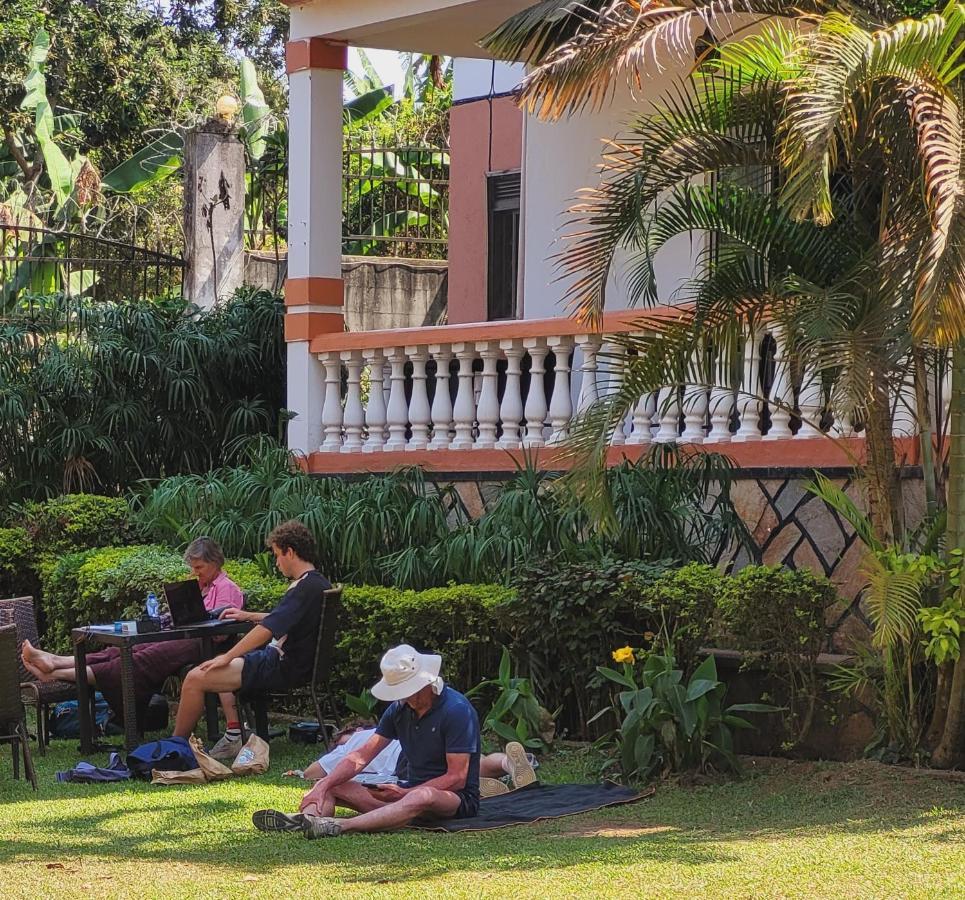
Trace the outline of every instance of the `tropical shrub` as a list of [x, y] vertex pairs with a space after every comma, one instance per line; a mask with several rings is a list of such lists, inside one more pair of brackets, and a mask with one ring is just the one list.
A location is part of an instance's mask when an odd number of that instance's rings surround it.
[[504, 487], [488, 512], [472, 522], [454, 487], [432, 483], [422, 470], [413, 468], [354, 481], [307, 476], [284, 449], [264, 441], [247, 448], [244, 463], [203, 474], [171, 477], [145, 490], [137, 499], [137, 520], [154, 541], [180, 544], [197, 534], [209, 534], [220, 542], [229, 555], [250, 557], [264, 549], [264, 538], [278, 522], [295, 517], [305, 523], [318, 540], [318, 565], [333, 580], [420, 589], [452, 583], [507, 582], [520, 563], [557, 555], [596, 566], [607, 557], [716, 563], [724, 548], [746, 537], [729, 497], [730, 470], [724, 458], [706, 454], [691, 455], [662, 445], [638, 463], [618, 465], [605, 477], [604, 490], [614, 520], [612, 528], [593, 523], [580, 499], [556, 473], [540, 472], [529, 459]]
[[8, 399], [0, 407], [0, 499], [8, 503], [51, 496], [64, 491], [126, 490], [142, 479], [189, 471], [205, 471], [223, 462], [240, 441], [262, 434], [280, 436], [284, 420], [284, 368], [283, 309], [280, 299], [265, 291], [245, 291], [210, 312], [201, 312], [180, 298], [121, 303], [91, 302], [58, 296], [32, 299], [8, 314], [0, 331], [0, 382]]
[[497, 678], [485, 680], [467, 692], [468, 698], [495, 692], [495, 698], [488, 712], [483, 718], [483, 728], [496, 734], [501, 741], [515, 741], [532, 750], [544, 752], [552, 741], [555, 731], [553, 717], [541, 704], [530, 679], [512, 675], [512, 662], [509, 650], [503, 647]]
[[739, 649], [759, 654], [757, 660], [783, 681], [786, 688], [788, 705], [787, 728], [792, 741], [799, 742], [808, 734], [813, 719], [818, 692], [817, 658], [825, 647], [828, 630], [825, 623], [827, 609], [837, 600], [837, 593], [831, 583], [806, 569], [793, 570], [776, 567], [746, 567], [722, 583], [718, 603], [723, 627], [734, 636]]
[[598, 666], [599, 675], [622, 688], [612, 706], [600, 711], [600, 715], [615, 712], [619, 725], [614, 735], [622, 775], [626, 781], [646, 781], [654, 772], [662, 775], [685, 771], [702, 773], [711, 770], [740, 771], [739, 762], [735, 753], [732, 729], [753, 728], [750, 723], [735, 712], [777, 712], [775, 707], [757, 703], [723, 706], [727, 686], [718, 680], [714, 656], [708, 656], [694, 671], [685, 684], [683, 671], [677, 668], [673, 656], [649, 654], [639, 666], [631, 647], [627, 646], [613, 653], [614, 660], [622, 663], [622, 671]]

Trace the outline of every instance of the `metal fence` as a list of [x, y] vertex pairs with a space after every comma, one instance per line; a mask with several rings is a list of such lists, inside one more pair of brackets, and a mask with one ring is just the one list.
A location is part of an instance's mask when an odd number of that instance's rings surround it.
[[[346, 145], [343, 157], [342, 246], [345, 254], [393, 257], [446, 259], [448, 248], [449, 149], [441, 146], [395, 146]], [[287, 243], [287, 160], [259, 173], [248, 201], [246, 235], [246, 245], [251, 250], [277, 251]]]
[[98, 300], [136, 300], [182, 291], [185, 262], [181, 257], [158, 246], [152, 249], [92, 235], [0, 222], [0, 308], [5, 308], [22, 296], [30, 294], [46, 295], [59, 293]]

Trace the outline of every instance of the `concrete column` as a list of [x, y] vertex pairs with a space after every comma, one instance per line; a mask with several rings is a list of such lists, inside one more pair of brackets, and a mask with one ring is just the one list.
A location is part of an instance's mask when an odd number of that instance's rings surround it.
[[342, 196], [342, 85], [347, 53], [347, 46], [311, 38], [289, 42], [286, 48], [286, 60], [290, 83], [289, 108], [288, 275], [285, 288], [288, 393], [287, 406], [295, 415], [288, 425], [288, 446], [295, 452], [310, 453], [318, 450], [321, 440], [325, 376], [324, 367], [310, 350], [311, 339], [321, 334], [344, 330], [343, 286], [341, 268]]
[[185, 296], [201, 308], [210, 309], [221, 298], [227, 297], [242, 285], [244, 276], [244, 237], [245, 163], [244, 148], [234, 127], [219, 118], [186, 132], [184, 151]]

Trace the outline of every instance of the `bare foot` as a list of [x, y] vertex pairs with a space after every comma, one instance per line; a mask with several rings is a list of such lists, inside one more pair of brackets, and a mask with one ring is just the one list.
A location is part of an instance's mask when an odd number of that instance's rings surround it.
[[23, 661], [26, 669], [38, 680], [45, 683], [49, 683], [58, 680], [52, 673], [41, 669], [35, 665], [25, 657]]
[[47, 673], [54, 671], [56, 667], [53, 659], [53, 655], [34, 647], [28, 640], [24, 640], [22, 646], [22, 655], [25, 665], [32, 671], [38, 670]]

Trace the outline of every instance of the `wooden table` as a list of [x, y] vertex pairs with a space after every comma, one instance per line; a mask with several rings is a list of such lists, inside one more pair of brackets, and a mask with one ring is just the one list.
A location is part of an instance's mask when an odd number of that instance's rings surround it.
[[[252, 622], [212, 621], [195, 625], [142, 634], [124, 634], [113, 632], [113, 626], [90, 626], [72, 629], [71, 635], [74, 647], [81, 752], [90, 753], [97, 750], [93, 739], [94, 724], [91, 709], [91, 695], [87, 675], [86, 657], [88, 644], [95, 644], [118, 647], [120, 653], [124, 727], [124, 745], [127, 750], [135, 748], [141, 741], [137, 723], [133, 663], [133, 649], [137, 644], [152, 643], [189, 639], [201, 639], [202, 659], [210, 659], [213, 655], [214, 639], [221, 636], [242, 634], [251, 629]], [[214, 741], [218, 734], [218, 703], [216, 694], [208, 693], [205, 700], [208, 741]]]

